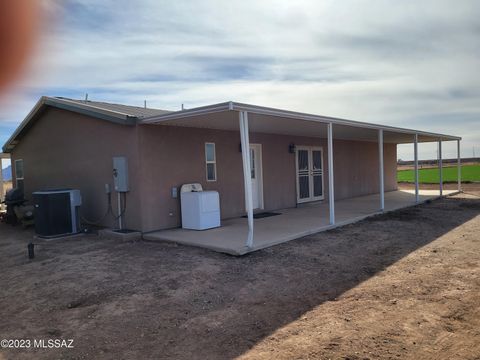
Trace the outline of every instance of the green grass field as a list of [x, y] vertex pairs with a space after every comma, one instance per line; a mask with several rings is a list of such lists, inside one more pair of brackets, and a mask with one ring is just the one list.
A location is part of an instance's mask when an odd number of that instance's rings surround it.
[[[462, 167], [461, 171], [462, 175], [462, 182], [480, 182], [480, 165], [467, 165]], [[430, 169], [419, 169], [419, 183], [439, 183], [439, 172], [438, 168], [432, 168]], [[457, 166], [453, 167], [444, 167], [442, 172], [443, 174], [443, 182], [457, 182]], [[397, 178], [398, 182], [414, 183], [414, 170], [399, 170], [397, 173]]]

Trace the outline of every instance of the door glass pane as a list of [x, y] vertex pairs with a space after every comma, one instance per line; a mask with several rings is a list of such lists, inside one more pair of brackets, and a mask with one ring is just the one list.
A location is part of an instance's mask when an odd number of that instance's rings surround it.
[[251, 177], [253, 179], [255, 179], [256, 176], [255, 171], [255, 153], [254, 149], [251, 148], [250, 151], [250, 159]]
[[298, 170], [307, 170], [309, 169], [308, 160], [308, 151], [306, 150], [298, 150], [297, 154], [298, 158]]
[[321, 155], [322, 157], [322, 152], [317, 150], [313, 150], [315, 151], [312, 151], [313, 161], [313, 169], [315, 170], [322, 169], [322, 162]]
[[321, 196], [323, 195], [322, 176], [323, 175], [317, 175], [313, 176], [314, 194], [315, 197]]
[[309, 180], [309, 176], [300, 176], [299, 179], [299, 198], [302, 199], [308, 198], [310, 197]]

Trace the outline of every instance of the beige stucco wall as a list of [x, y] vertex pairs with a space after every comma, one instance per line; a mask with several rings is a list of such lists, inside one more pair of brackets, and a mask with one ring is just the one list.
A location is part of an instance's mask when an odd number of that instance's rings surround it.
[[[180, 188], [183, 183], [198, 182], [207, 190], [217, 190], [220, 195], [222, 219], [244, 215], [244, 192], [241, 154], [239, 150], [240, 139], [239, 132], [167, 126], [145, 125], [138, 128], [141, 146], [140, 155], [144, 177], [142, 184], [142, 198], [143, 230], [148, 231], [163, 228], [180, 226], [180, 212], [179, 199], [171, 196], [172, 187]], [[325, 184], [325, 199], [328, 199], [327, 143], [325, 139], [266, 134], [251, 133], [249, 142], [262, 144], [264, 207], [267, 211], [296, 206], [296, 186], [295, 155], [288, 152], [289, 144], [313, 146], [322, 146], [324, 150]], [[378, 192], [378, 144], [374, 142], [362, 142], [334, 140], [335, 193], [336, 199], [369, 194]], [[385, 191], [396, 190], [396, 144], [384, 144], [385, 172]], [[214, 142], [216, 146], [217, 168], [217, 182], [207, 182], [205, 174], [204, 142]]]
[[[25, 197], [32, 200], [31, 192], [43, 189], [66, 188], [73, 188], [81, 190], [83, 204], [81, 209], [82, 214], [93, 220], [97, 219], [103, 215], [107, 207], [105, 188], [107, 182], [113, 190], [112, 163], [112, 156], [128, 156], [130, 181], [132, 191], [128, 195], [127, 203], [126, 226], [132, 228], [141, 228], [141, 223], [139, 210], [140, 204], [138, 176], [136, 143], [137, 139], [135, 126], [124, 126], [55, 108], [49, 107], [42, 116], [25, 135], [12, 153], [12, 168], [16, 159], [24, 159]], [[110, 216], [102, 225], [107, 226], [113, 226], [113, 220]], [[116, 196], [112, 196], [114, 210], [117, 211]]]
[[[83, 201], [82, 213], [90, 218], [97, 218], [103, 214], [106, 208], [105, 183], [109, 183], [113, 190], [112, 169], [112, 156], [126, 156], [128, 160], [130, 184], [126, 217], [126, 227], [147, 231], [180, 226], [180, 200], [171, 196], [172, 187], [180, 188], [183, 183], [200, 182], [206, 190], [216, 190], [220, 192], [222, 219], [244, 214], [244, 198], [242, 160], [239, 149], [240, 139], [239, 132], [154, 125], [124, 126], [53, 108], [47, 110], [15, 148], [12, 154], [12, 164], [15, 159], [24, 159], [25, 187], [26, 196], [31, 199], [31, 192], [47, 188], [71, 187], [81, 189]], [[327, 146], [325, 139], [254, 133], [250, 133], [250, 142], [262, 144], [264, 207], [267, 211], [296, 206], [296, 188], [295, 155], [288, 152], [288, 144], [322, 146], [324, 150], [325, 184], [325, 201], [328, 197]], [[334, 140], [335, 194], [337, 199], [378, 192], [378, 146], [376, 142], [362, 142]], [[385, 144], [385, 191], [396, 190], [396, 144]], [[217, 169], [217, 182], [206, 182], [204, 148], [205, 141], [216, 143]], [[115, 226], [111, 218], [101, 224], [105, 226]], [[116, 197], [113, 195], [113, 207], [116, 212]]]

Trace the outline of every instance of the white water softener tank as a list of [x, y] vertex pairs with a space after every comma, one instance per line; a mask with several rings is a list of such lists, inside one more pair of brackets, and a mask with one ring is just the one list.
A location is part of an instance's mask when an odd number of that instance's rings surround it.
[[196, 183], [182, 185], [180, 197], [181, 203], [182, 227], [183, 229], [203, 230], [218, 227], [220, 226], [220, 214], [219, 193], [216, 191], [203, 191], [201, 184]]

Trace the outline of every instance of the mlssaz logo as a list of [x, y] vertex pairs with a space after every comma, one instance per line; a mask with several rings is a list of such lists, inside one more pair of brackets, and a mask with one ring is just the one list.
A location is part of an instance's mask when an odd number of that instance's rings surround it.
[[73, 343], [73, 339], [39, 339], [35, 339], [34, 342], [34, 347], [37, 348], [74, 348]]

